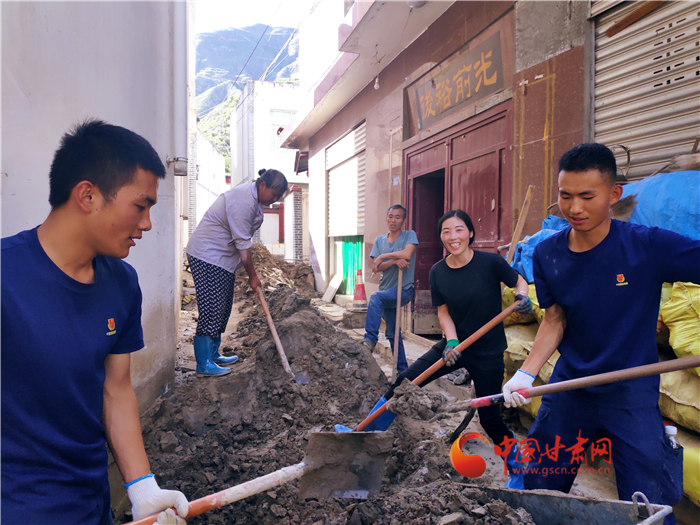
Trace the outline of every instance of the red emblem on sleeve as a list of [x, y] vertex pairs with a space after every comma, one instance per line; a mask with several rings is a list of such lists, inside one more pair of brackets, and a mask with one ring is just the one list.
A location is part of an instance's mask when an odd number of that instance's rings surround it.
[[621, 283], [625, 281], [624, 274], [618, 274], [617, 277], [617, 282], [619, 282]]
[[111, 319], [108, 319], [108, 329], [111, 331], [115, 329], [115, 321], [113, 318], [109, 318]]

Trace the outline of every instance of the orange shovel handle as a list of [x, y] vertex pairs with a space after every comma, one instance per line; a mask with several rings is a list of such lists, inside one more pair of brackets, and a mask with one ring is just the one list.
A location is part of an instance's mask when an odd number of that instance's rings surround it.
[[[515, 309], [518, 303], [514, 303], [491, 320], [456, 347], [456, 351], [460, 353], [467, 348], [497, 325], [503, 322]], [[446, 362], [440, 359], [411, 382], [418, 386], [431, 376], [438, 370], [444, 366]], [[387, 410], [386, 403], [362, 421], [354, 431], [360, 432]]]

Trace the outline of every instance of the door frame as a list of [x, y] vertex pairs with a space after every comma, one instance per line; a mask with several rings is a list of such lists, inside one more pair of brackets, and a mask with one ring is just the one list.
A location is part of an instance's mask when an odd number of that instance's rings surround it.
[[[403, 155], [403, 171], [402, 175], [404, 192], [403, 199], [408, 209], [409, 220], [408, 229], [414, 229], [412, 204], [413, 200], [413, 179], [440, 169], [445, 169], [445, 181], [444, 212], [448, 211], [449, 197], [452, 191], [451, 163], [451, 154], [450, 139], [473, 130], [505, 116], [507, 135], [505, 146], [505, 157], [502, 168], [501, 192], [499, 196], [499, 204], [502, 215], [502, 226], [498, 243], [507, 244], [512, 238], [513, 205], [512, 200], [513, 191], [512, 172], [513, 106], [513, 100], [510, 99], [483, 112], [473, 116], [404, 150]], [[440, 154], [442, 161], [441, 165], [433, 165], [409, 174], [411, 158], [436, 146], [444, 148], [444, 155]], [[454, 159], [460, 161], [464, 159]]]

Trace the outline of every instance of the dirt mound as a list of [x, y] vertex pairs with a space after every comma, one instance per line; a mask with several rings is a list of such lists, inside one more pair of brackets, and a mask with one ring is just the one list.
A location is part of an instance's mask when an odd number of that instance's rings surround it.
[[[310, 433], [331, 430], [336, 423], [354, 426], [365, 417], [389, 385], [370, 351], [330, 325], [310, 304], [310, 300], [289, 287], [281, 287], [265, 295], [293, 372], [309, 374], [309, 381], [299, 386], [285, 375], [260, 306], [250, 307], [248, 316], [239, 322], [236, 339], [241, 362], [233, 366], [231, 375], [215, 378], [196, 378], [193, 372], [178, 373], [170, 396], [157, 402], [142, 420], [144, 440], [151, 466], [161, 487], [180, 490], [192, 501], [303, 461]], [[500, 507], [491, 508], [474, 496], [464, 496], [464, 486], [453, 481], [464, 479], [451, 468], [448, 457], [449, 445], [437, 436], [425, 421], [399, 416], [390, 428], [395, 436], [379, 499], [364, 501], [340, 499], [300, 501], [297, 480], [189, 520], [187, 524], [306, 525], [437, 523], [449, 513], [461, 512], [468, 516], [462, 522], [488, 525], [532, 522], [506, 520], [510, 509], [497, 518]], [[430, 415], [439, 401], [421, 391], [418, 405], [408, 403], [409, 396], [402, 392], [407, 414]], [[122, 516], [118, 523], [129, 521], [130, 516]]]
[[[389, 385], [371, 354], [363, 347], [335, 328], [312, 307], [298, 292], [286, 287], [277, 289], [268, 296], [269, 305], [290, 364], [295, 373], [302, 371], [311, 377], [308, 383], [299, 386], [286, 377], [260, 307], [256, 307], [240, 325], [240, 333], [247, 332], [252, 356], [233, 368], [233, 372], [225, 377], [197, 379], [192, 372], [179, 376], [171, 396], [157, 404], [143, 422], [144, 439], [153, 470], [162, 486], [181, 490], [193, 500], [299, 462], [303, 459], [308, 433], [322, 430], [331, 430], [335, 423], [357, 424]], [[335, 502], [299, 504], [294, 482], [273, 492], [252, 497], [187, 523], [314, 523], [328, 513], [334, 515], [343, 511], [344, 503]]]
[[[296, 264], [289, 263], [272, 255], [265, 246], [259, 243], [254, 243], [251, 249], [251, 255], [256, 271], [265, 291], [272, 291], [279, 287], [287, 287], [295, 289], [300, 292], [303, 296], [312, 298], [320, 296], [315, 290], [315, 283], [312, 269], [308, 263], [301, 262]], [[250, 297], [254, 295], [253, 291], [248, 285], [248, 277], [245, 269], [241, 268], [236, 273], [236, 293], [240, 296]]]
[[446, 401], [444, 397], [440, 395], [420, 388], [407, 379], [405, 379], [395, 390], [388, 409], [394, 413], [415, 419], [428, 420], [435, 416], [437, 411]]
[[481, 490], [448, 481], [440, 481], [423, 486], [404, 489], [387, 497], [380, 497], [357, 504], [350, 504], [343, 513], [326, 523], [330, 525], [400, 525], [409, 524], [422, 525], [448, 523], [452, 524], [461, 523], [479, 525], [535, 525], [531, 516], [524, 508], [513, 509], [501, 500], [491, 500]]

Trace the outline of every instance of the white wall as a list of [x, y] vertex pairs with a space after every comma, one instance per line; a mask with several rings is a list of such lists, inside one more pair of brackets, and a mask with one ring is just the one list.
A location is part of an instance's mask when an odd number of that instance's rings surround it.
[[[257, 172], [261, 169], [276, 169], [284, 173], [290, 183], [298, 182], [307, 183], [306, 176], [294, 174], [295, 150], [281, 149], [273, 138], [272, 111], [296, 111], [300, 102], [300, 94], [298, 85], [264, 81], [247, 82], [235, 111], [231, 115], [230, 133], [232, 185], [245, 181], [251, 181], [258, 177]], [[251, 135], [253, 144], [251, 148], [250, 139]], [[250, 160], [251, 153], [253, 157], [252, 164]], [[252, 123], [252, 136], [250, 129]]]
[[284, 237], [285, 241], [284, 258], [289, 261], [293, 261], [294, 257], [294, 234], [293, 230], [294, 226], [294, 213], [295, 209], [294, 204], [294, 192], [289, 192], [284, 201]]
[[296, 152], [292, 150], [279, 148], [278, 143], [273, 136], [271, 116], [271, 110], [286, 111], [296, 111], [299, 104], [299, 89], [297, 85], [263, 81], [265, 82], [255, 82], [254, 115], [254, 153], [255, 177], [259, 169], [276, 169], [284, 173], [290, 183], [295, 181], [298, 177], [294, 172], [294, 164]]
[[341, 54], [338, 50], [338, 29], [344, 19], [344, 6], [342, 1], [336, 0], [326, 0], [320, 2], [309, 17], [304, 20], [300, 26], [299, 31], [300, 88], [302, 101], [307, 95], [325, 75]]
[[325, 290], [329, 277], [326, 269], [328, 253], [326, 248], [328, 239], [327, 204], [327, 185], [325, 165], [325, 150], [309, 158], [309, 216], [310, 262], [314, 270], [317, 290]]
[[[63, 133], [72, 125], [87, 117], [96, 117], [132, 130], [148, 139], [162, 158], [187, 156], [186, 6], [184, 2], [20, 2], [2, 2], [2, 235], [7, 236], [40, 224], [48, 214], [48, 173], [53, 154]], [[146, 349], [133, 355], [132, 374], [141, 409], [145, 408], [173, 377], [179, 304], [180, 274], [180, 221], [178, 217], [179, 191], [170, 166], [166, 179], [160, 182], [157, 204], [152, 211], [153, 228], [131, 252], [127, 261], [137, 269], [143, 294], [143, 321]]]
[[222, 193], [231, 188], [230, 184], [226, 184], [225, 161], [224, 157], [204, 135], [201, 131], [198, 131], [197, 138], [197, 156], [198, 172], [196, 184], [197, 189], [196, 191], [197, 205], [196, 210], [197, 220], [197, 224], [199, 224], [207, 210]]

